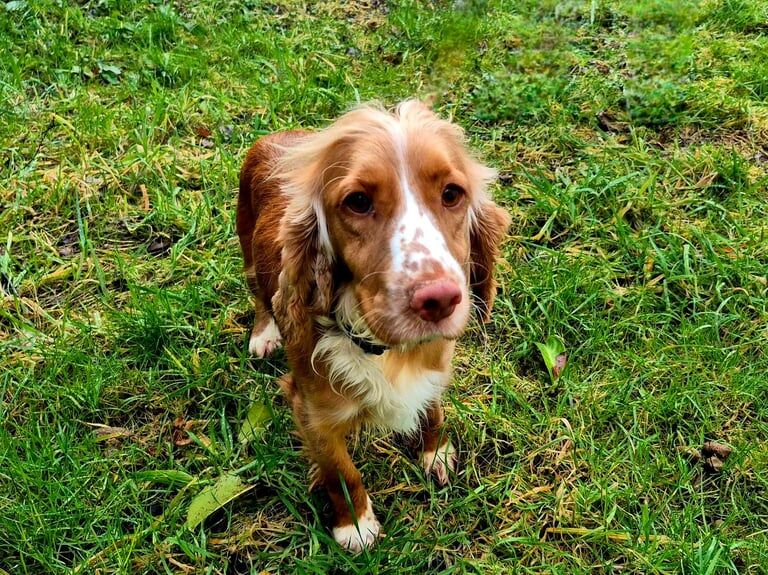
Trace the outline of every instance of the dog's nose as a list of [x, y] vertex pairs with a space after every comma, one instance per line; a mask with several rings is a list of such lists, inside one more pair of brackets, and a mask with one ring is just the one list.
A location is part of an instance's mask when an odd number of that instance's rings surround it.
[[451, 315], [456, 307], [461, 301], [462, 297], [462, 293], [458, 285], [451, 281], [439, 281], [441, 282], [432, 283], [418, 289], [413, 294], [410, 302], [410, 306], [424, 321], [437, 322]]

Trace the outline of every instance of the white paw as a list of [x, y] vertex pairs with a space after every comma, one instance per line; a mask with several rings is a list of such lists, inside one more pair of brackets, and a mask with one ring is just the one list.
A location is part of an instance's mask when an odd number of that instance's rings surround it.
[[361, 516], [357, 518], [357, 525], [353, 524], [333, 528], [333, 534], [334, 538], [339, 545], [343, 548], [354, 553], [359, 553], [364, 549], [372, 547], [380, 531], [380, 525], [373, 512], [370, 497], [367, 502], [367, 507], [365, 511]]
[[270, 318], [269, 322], [260, 332], [256, 333], [252, 332], [250, 337], [248, 349], [249, 353], [258, 357], [262, 358], [269, 355], [281, 346], [282, 340], [280, 333], [274, 319]]
[[445, 485], [449, 482], [449, 471], [455, 472], [457, 464], [457, 459], [456, 452], [450, 441], [449, 441], [435, 451], [427, 451], [423, 452], [421, 461], [424, 469], [427, 474], [433, 474], [440, 486]]

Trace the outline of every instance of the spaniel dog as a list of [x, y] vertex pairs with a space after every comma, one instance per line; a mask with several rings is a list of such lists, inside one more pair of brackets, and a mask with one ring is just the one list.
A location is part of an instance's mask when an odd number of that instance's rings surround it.
[[490, 199], [486, 189], [496, 174], [468, 153], [462, 128], [439, 118], [421, 102], [409, 99], [391, 113], [373, 105], [354, 109], [320, 132], [291, 131], [264, 136], [249, 151], [240, 175], [237, 229], [243, 253], [247, 280], [255, 300], [256, 317], [248, 350], [260, 358], [284, 344], [291, 372], [280, 381], [319, 484], [327, 490], [334, 510], [333, 536], [340, 545], [354, 552], [373, 545], [380, 530], [370, 499], [346, 447], [346, 436], [364, 424], [413, 435], [419, 439], [424, 470], [444, 485], [457, 464], [455, 450], [445, 433], [441, 395], [450, 378], [455, 342], [466, 328], [472, 307], [487, 322], [497, 288], [492, 272], [510, 217]]

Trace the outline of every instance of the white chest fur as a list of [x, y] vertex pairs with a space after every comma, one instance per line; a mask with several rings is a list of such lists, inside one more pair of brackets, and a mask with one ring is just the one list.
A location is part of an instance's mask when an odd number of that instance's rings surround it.
[[348, 338], [338, 332], [331, 331], [322, 336], [313, 352], [313, 359], [322, 357], [327, 365], [329, 378], [335, 390], [350, 401], [349, 409], [339, 414], [344, 419], [363, 415], [373, 424], [391, 430], [407, 433], [417, 431], [420, 417], [426, 410], [428, 406], [439, 398], [450, 377], [450, 371], [430, 369], [423, 366], [421, 362], [407, 360], [405, 356], [395, 351], [388, 351], [379, 356], [366, 354]]

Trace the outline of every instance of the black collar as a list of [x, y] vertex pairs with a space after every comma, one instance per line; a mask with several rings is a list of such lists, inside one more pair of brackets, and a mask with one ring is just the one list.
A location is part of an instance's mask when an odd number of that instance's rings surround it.
[[331, 319], [335, 322], [341, 332], [364, 352], [367, 354], [379, 356], [390, 348], [386, 345], [374, 343], [366, 339], [360, 337], [350, 332], [349, 329], [336, 319], [335, 315], [331, 315]]
[[388, 346], [371, 342], [370, 341], [359, 337], [348, 332], [342, 328], [342, 332], [365, 353], [367, 354], [379, 356], [389, 349]]

